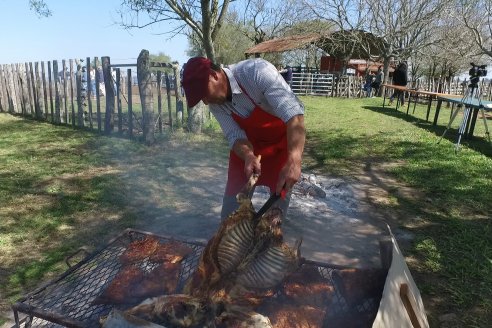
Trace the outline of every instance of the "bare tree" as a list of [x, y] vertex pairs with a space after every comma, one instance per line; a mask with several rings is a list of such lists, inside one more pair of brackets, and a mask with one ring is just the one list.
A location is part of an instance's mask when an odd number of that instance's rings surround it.
[[47, 5], [44, 0], [29, 0], [30, 9], [34, 11], [39, 17], [48, 17], [52, 15], [52, 13]]
[[466, 29], [470, 32], [473, 41], [479, 49], [478, 54], [486, 55], [492, 58], [492, 0], [455, 0], [454, 6], [452, 7], [451, 14], [454, 18], [461, 22]]
[[242, 30], [246, 35], [254, 44], [258, 44], [267, 40], [283, 35], [283, 31], [297, 22], [299, 17], [298, 2], [294, 0], [275, 1], [261, 0], [249, 0], [242, 2], [232, 8], [242, 20], [244, 28]]
[[173, 36], [177, 34], [182, 33], [189, 35], [191, 30], [199, 39], [205, 51], [206, 56], [213, 61], [215, 61], [215, 55], [214, 42], [220, 29], [229, 5], [232, 0], [215, 1], [205, 0], [190, 0], [186, 1], [168, 0], [161, 1], [157, 0], [123, 0], [122, 5], [123, 9], [120, 10], [121, 20], [121, 25], [127, 29], [136, 28], [143, 28], [155, 24], [166, 22], [175, 22], [174, 28], [170, 31], [163, 32], [163, 34], [167, 33]]
[[367, 11], [365, 0], [304, 0], [305, 5], [312, 13], [317, 20], [323, 21], [333, 25], [336, 31], [327, 36], [326, 41], [321, 46], [329, 55], [341, 59], [345, 67], [349, 60], [355, 56], [361, 58], [370, 59], [372, 46], [370, 45], [376, 40], [364, 31], [368, 25], [368, 9]]
[[380, 44], [380, 52], [384, 65], [384, 81], [386, 81], [388, 76], [390, 61], [396, 59], [407, 60], [414, 54], [439, 41], [431, 37], [438, 23], [442, 13], [446, 5], [446, 1], [442, 0], [364, 0], [366, 3], [366, 9], [368, 13], [368, 30], [383, 40]]

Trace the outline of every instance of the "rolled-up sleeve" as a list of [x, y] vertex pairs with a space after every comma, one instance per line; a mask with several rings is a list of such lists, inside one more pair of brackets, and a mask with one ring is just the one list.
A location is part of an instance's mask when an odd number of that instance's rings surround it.
[[241, 139], [247, 139], [246, 133], [239, 126], [234, 120], [231, 115], [227, 113], [223, 110], [212, 105], [210, 105], [210, 109], [212, 113], [217, 120], [228, 142], [231, 150], [236, 140]]

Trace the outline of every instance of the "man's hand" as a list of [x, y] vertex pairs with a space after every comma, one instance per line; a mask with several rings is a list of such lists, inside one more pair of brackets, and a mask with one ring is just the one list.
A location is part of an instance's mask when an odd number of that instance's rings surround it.
[[245, 163], [244, 170], [246, 177], [250, 177], [254, 173], [259, 175], [261, 174], [261, 170], [260, 157], [255, 156], [252, 144], [248, 140], [244, 139], [240, 139], [235, 142], [233, 146], [233, 150], [240, 158], [244, 160]]
[[298, 115], [293, 117], [286, 123], [287, 131], [288, 158], [286, 163], [279, 173], [279, 177], [276, 189], [276, 194], [281, 194], [283, 188], [287, 193], [301, 177], [301, 161], [305, 140], [304, 115]]

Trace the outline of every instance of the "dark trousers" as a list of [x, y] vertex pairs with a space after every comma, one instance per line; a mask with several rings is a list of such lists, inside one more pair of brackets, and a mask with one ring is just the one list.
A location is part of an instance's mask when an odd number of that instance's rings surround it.
[[392, 102], [394, 98], [398, 99], [400, 103], [400, 105], [403, 105], [404, 103], [404, 92], [400, 90], [394, 90], [394, 92], [392, 96], [390, 98], [390, 102]]

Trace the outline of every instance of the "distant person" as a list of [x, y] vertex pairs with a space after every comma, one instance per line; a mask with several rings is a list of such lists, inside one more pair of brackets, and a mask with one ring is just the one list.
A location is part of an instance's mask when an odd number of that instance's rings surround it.
[[280, 74], [284, 79], [285, 81], [289, 86], [290, 87], [292, 83], [292, 78], [293, 74], [292, 67], [288, 65], [284, 68], [283, 66], [279, 66], [279, 68], [278, 70]]
[[111, 73], [113, 85], [115, 95], [117, 90], [117, 85], [116, 81], [117, 79], [116, 70], [112, 68], [111, 69]]
[[374, 91], [372, 94], [374, 95], [373, 98], [379, 95], [380, 86], [381, 86], [383, 79], [383, 73], [382, 66], [379, 66], [373, 82], [372, 81], [371, 88], [375, 90]]
[[99, 66], [98, 65], [96, 74], [98, 74], [99, 84], [99, 92], [101, 96], [105, 96], [105, 89], [104, 76], [103, 71], [101, 66]]
[[[404, 62], [400, 62], [400, 63], [393, 73], [393, 85], [406, 87], [405, 86], [407, 85], [408, 81], [407, 68], [407, 64]], [[395, 90], [393, 94], [390, 98], [390, 106], [392, 103], [394, 98], [396, 97], [399, 101], [402, 106], [404, 105], [404, 91], [399, 90]]]
[[63, 71], [63, 68], [58, 74], [58, 79], [61, 83], [62, 82], [66, 79], [68, 80], [70, 77], [70, 73], [68, 71], [68, 67], [65, 67], [65, 71]]
[[365, 82], [363, 88], [363, 89], [366, 93], [367, 98], [368, 97], [371, 97], [372, 88], [371, 86], [375, 78], [375, 75], [373, 74], [372, 73], [368, 67], [366, 70], [365, 78]]
[[96, 75], [94, 67], [91, 66], [90, 69], [89, 76], [90, 74], [91, 92], [92, 97], [95, 97], [96, 93]]
[[185, 92], [183, 86], [183, 75], [186, 64], [187, 63], [184, 63], [180, 71], [180, 79], [181, 83], [180, 88], [181, 96], [183, 97], [185, 96]]

